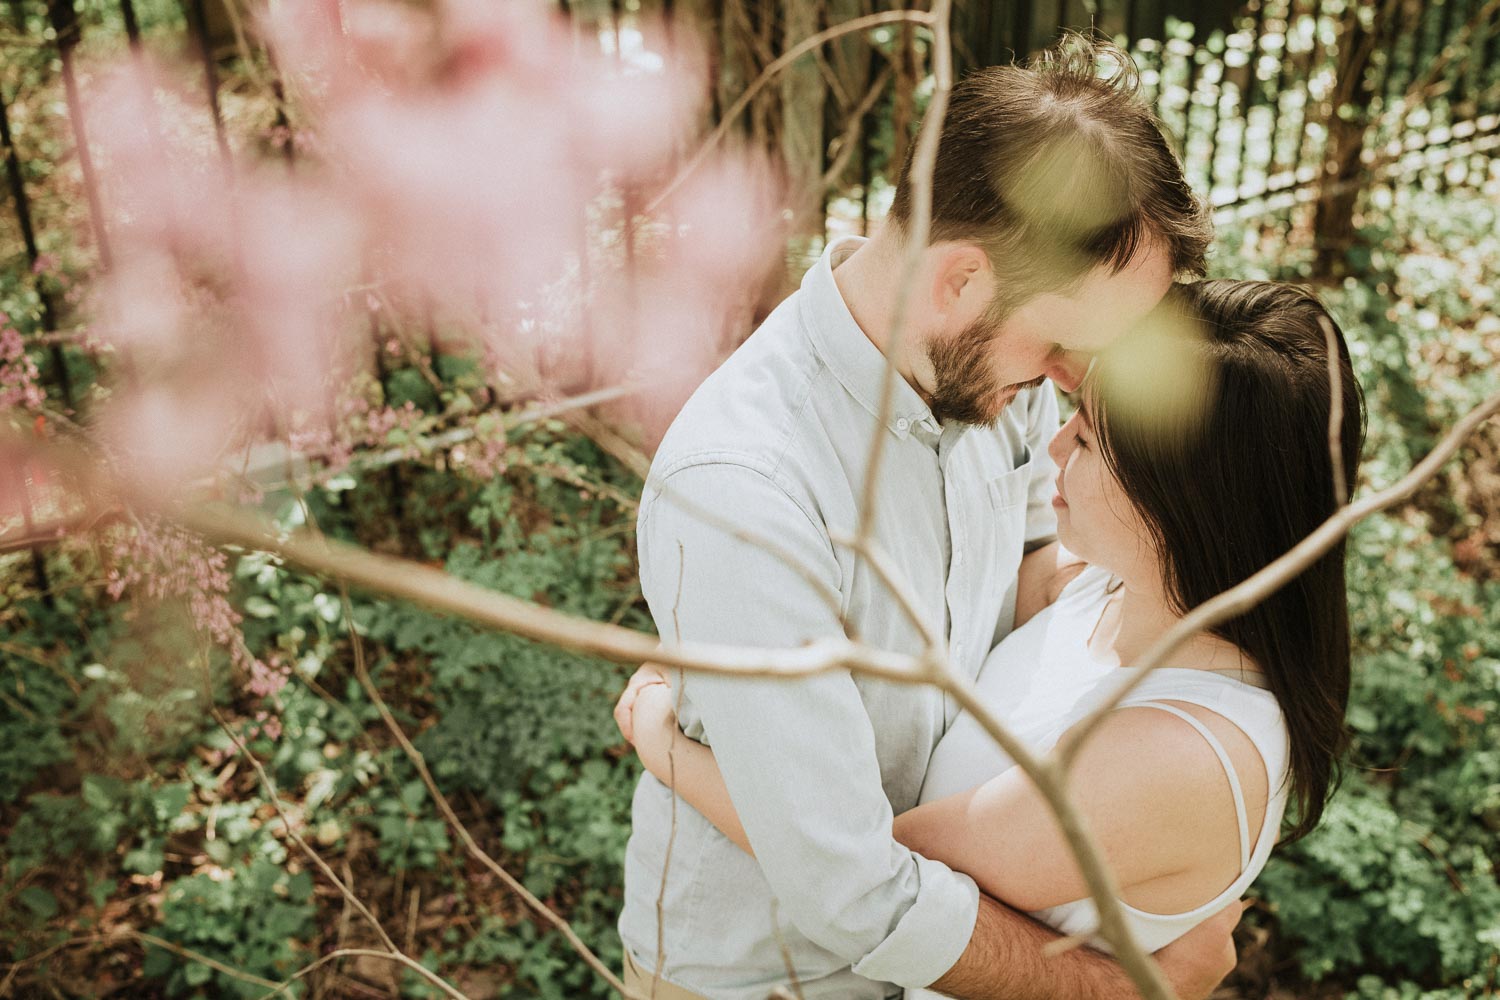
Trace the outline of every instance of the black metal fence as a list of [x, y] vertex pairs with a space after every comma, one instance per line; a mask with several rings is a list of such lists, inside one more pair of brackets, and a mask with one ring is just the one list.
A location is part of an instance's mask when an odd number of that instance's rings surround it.
[[[1221, 210], [1262, 212], [1315, 201], [1322, 183], [1439, 187], [1482, 184], [1496, 176], [1500, 138], [1500, 68], [1495, 59], [1500, 29], [1500, 3], [1495, 0], [1378, 0], [1374, 4], [1341, 0], [1253, 0], [1224, 27], [1205, 27], [1170, 19], [1161, 38], [1135, 39], [1131, 47], [1155, 87], [1152, 97], [1165, 124], [1179, 142], [1192, 183]], [[1337, 130], [1357, 135], [1360, 149], [1353, 177], [1328, 166], [1330, 134]], [[1340, 93], [1354, 98], [1341, 107]]]
[[[1178, 145], [1194, 187], [1209, 196], [1221, 215], [1272, 212], [1315, 201], [1325, 174], [1331, 128], [1364, 128], [1359, 161], [1363, 182], [1406, 187], [1480, 186], [1500, 175], [1500, 3], [1495, 0], [1259, 0], [1195, 3], [1178, 0], [1056, 0], [1000, 5], [974, 0], [959, 0], [954, 17], [958, 60], [963, 67], [1001, 63], [1049, 44], [1064, 28], [1095, 31], [1126, 44], [1142, 70], [1149, 96]], [[1354, 105], [1340, 109], [1334, 99], [1349, 73], [1362, 76]]]

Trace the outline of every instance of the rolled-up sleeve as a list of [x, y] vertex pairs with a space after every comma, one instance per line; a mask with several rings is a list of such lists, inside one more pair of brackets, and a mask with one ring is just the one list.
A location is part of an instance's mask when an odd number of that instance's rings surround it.
[[1048, 447], [1060, 424], [1056, 390], [1050, 379], [1032, 391], [1028, 414], [1027, 443], [1032, 455], [1033, 472], [1030, 477], [1026, 517], [1025, 551], [1030, 551], [1056, 539], [1057, 517], [1051, 502], [1055, 492], [1055, 482], [1058, 470], [1048, 451]]
[[[859, 975], [908, 987], [926, 986], [950, 969], [967, 945], [977, 916], [978, 890], [970, 878], [911, 852], [892, 839], [892, 809], [883, 790], [872, 725], [852, 675], [843, 671], [794, 680], [693, 675], [684, 681], [684, 721], [696, 720], [714, 750], [734, 805], [782, 915], [809, 939], [849, 961]], [[791, 649], [816, 639], [844, 634], [837, 608], [841, 568], [823, 524], [762, 471], [743, 465], [715, 462], [689, 465], [649, 485], [638, 522], [642, 589], [663, 638]], [[740, 536], [704, 521], [673, 501], [678, 496], [738, 529]], [[783, 555], [793, 555], [802, 569], [790, 567]]]

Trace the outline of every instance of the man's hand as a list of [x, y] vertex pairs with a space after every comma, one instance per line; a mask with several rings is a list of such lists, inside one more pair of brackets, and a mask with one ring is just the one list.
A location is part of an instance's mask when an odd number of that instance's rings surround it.
[[1232, 934], [1249, 902], [1242, 899], [1231, 904], [1158, 952], [1154, 956], [1180, 1000], [1205, 1000], [1216, 987], [1235, 967], [1237, 960]]
[[660, 668], [653, 664], [647, 663], [638, 668], [629, 680], [614, 709], [613, 716], [624, 739], [628, 742], [634, 743], [634, 708], [636, 699], [642, 689], [654, 685], [667, 685], [670, 689], [670, 682]]

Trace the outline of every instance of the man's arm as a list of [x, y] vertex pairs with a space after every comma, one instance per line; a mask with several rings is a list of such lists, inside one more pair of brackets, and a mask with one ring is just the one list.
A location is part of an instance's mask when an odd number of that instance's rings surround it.
[[[981, 895], [977, 923], [970, 943], [956, 964], [930, 987], [935, 991], [966, 1000], [1137, 1000], [1139, 993], [1117, 961], [1084, 947], [1048, 959], [1041, 950], [1060, 936], [1052, 929], [987, 897]], [[1232, 934], [1244, 907], [1238, 901], [1153, 955], [1180, 1000], [1204, 1000], [1236, 966]]]
[[[971, 879], [915, 854], [893, 841], [891, 807], [884, 793], [871, 721], [852, 675], [844, 671], [794, 680], [693, 675], [685, 679], [682, 695], [717, 754], [724, 781], [782, 915], [811, 940], [847, 960], [861, 976], [908, 986], [924, 986], [953, 965], [972, 927], [979, 894]], [[824, 525], [759, 470], [718, 462], [684, 468], [647, 487], [638, 529], [642, 588], [663, 638], [792, 649], [811, 640], [844, 635], [843, 625], [826, 600], [828, 590], [839, 594], [842, 574]], [[670, 501], [678, 494], [753, 538], [766, 538], [803, 559], [800, 570], [789, 567], [765, 547], [705, 524]]]

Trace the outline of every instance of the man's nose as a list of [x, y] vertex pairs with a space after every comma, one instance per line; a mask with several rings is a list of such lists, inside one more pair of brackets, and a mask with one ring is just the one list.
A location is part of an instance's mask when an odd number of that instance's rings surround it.
[[1047, 373], [1054, 383], [1065, 392], [1076, 391], [1092, 364], [1092, 356], [1083, 352], [1067, 351], [1050, 366]]

